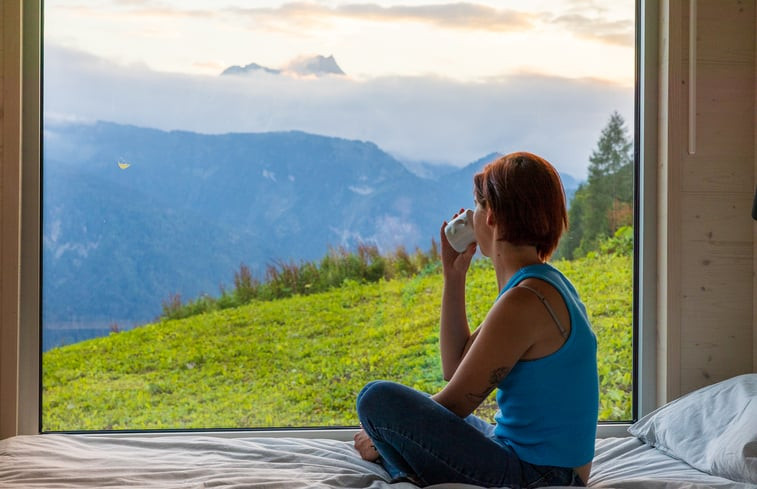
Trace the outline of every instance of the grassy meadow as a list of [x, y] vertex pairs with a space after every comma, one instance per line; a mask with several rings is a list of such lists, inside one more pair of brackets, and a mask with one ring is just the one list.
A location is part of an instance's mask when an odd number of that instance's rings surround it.
[[[416, 275], [372, 282], [348, 280], [326, 291], [271, 300], [254, 299], [246, 305], [213, 310], [179, 319], [165, 319], [135, 329], [50, 350], [43, 355], [42, 419], [44, 431], [94, 430], [356, 426], [355, 395], [370, 379], [390, 379], [433, 393], [444, 385], [441, 375], [438, 342], [438, 326], [442, 281], [440, 268], [431, 263]], [[601, 387], [600, 419], [622, 420], [631, 418], [632, 356], [632, 258], [626, 254], [592, 253], [587, 257], [553, 263], [570, 278], [584, 298], [599, 342], [599, 368]], [[469, 275], [467, 298], [470, 324], [479, 324], [498, 293], [489, 260], [475, 260]], [[489, 418], [495, 411], [492, 397], [476, 413]]]

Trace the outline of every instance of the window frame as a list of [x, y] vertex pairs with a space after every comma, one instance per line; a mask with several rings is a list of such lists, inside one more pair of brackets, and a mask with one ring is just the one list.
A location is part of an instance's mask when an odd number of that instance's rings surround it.
[[[657, 404], [656, 286], [657, 186], [656, 182], [658, 89], [659, 6], [652, 0], [635, 0], [636, 57], [634, 143], [635, 179], [633, 338], [633, 422], [655, 409]], [[41, 434], [42, 387], [41, 320], [41, 239], [42, 113], [42, 0], [21, 2], [22, 73], [21, 78], [21, 181], [20, 260], [17, 401], [17, 434]], [[318, 429], [296, 428], [292, 429], [218, 430], [183, 430], [103, 432], [102, 436], [127, 436], [134, 433], [150, 436], [200, 433], [228, 437], [290, 436], [350, 440], [357, 429], [349, 428]], [[599, 422], [597, 437], [627, 436], [628, 422]]]

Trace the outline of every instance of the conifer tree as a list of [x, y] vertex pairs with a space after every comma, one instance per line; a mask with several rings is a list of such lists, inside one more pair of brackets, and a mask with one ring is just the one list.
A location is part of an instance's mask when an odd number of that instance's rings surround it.
[[571, 203], [569, 215], [570, 227], [561, 244], [559, 256], [570, 258], [583, 256], [588, 252], [597, 249], [600, 241], [604, 238], [612, 235], [620, 227], [632, 224], [633, 196], [633, 143], [628, 134], [624, 118], [615, 110], [602, 131], [596, 147], [589, 158], [588, 179], [576, 192]]

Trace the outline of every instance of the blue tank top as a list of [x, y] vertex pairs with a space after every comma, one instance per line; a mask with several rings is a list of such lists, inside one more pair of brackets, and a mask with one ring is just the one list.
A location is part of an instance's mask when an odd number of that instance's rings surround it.
[[593, 460], [599, 404], [599, 387], [596, 357], [597, 341], [589, 323], [586, 310], [574, 287], [564, 275], [548, 263], [523, 267], [505, 285], [498, 297], [527, 278], [533, 277], [543, 280], [556, 288], [562, 296], [569, 310], [571, 330], [569, 337], [558, 351], [539, 359], [518, 361], [511, 371], [499, 385], [496, 395], [499, 410], [495, 417], [495, 440], [512, 448], [520, 459], [532, 464], [576, 468]]

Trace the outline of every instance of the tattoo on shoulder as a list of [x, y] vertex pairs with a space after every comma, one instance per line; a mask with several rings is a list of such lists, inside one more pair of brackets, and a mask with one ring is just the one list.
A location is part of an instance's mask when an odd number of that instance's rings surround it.
[[502, 367], [495, 369], [490, 373], [489, 386], [483, 392], [477, 393], [470, 393], [466, 394], [466, 397], [473, 402], [479, 403], [483, 402], [502, 380], [506, 377], [510, 370], [510, 367]]

